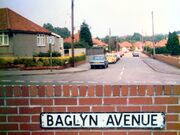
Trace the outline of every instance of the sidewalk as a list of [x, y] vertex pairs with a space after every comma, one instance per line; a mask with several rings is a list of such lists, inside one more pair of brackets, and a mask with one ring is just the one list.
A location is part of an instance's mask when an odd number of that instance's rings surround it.
[[26, 70], [22, 71], [18, 69], [12, 69], [4, 70], [0, 70], [0, 77], [3, 76], [21, 76], [36, 75], [41, 75], [56, 74], [66, 74], [71, 73], [84, 72], [89, 70], [89, 65], [90, 64], [87, 63], [83, 64], [73, 68], [74, 67], [66, 68], [68, 69], [58, 70], [52, 70], [52, 73], [51, 70]]
[[141, 58], [144, 62], [145, 63], [155, 71], [156, 71], [161, 73], [170, 74], [180, 75], [180, 69], [179, 69], [175, 67], [160, 61], [150, 58], [146, 57], [148, 58]]

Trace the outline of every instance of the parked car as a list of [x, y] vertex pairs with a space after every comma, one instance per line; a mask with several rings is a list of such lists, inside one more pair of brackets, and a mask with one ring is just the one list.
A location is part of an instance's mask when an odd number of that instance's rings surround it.
[[90, 61], [90, 63], [91, 69], [92, 69], [96, 67], [100, 67], [107, 68], [108, 67], [108, 63], [107, 59], [105, 55], [94, 55]]
[[139, 52], [137, 51], [133, 51], [132, 55], [134, 56], [132, 57], [139, 57]]
[[115, 54], [109, 53], [107, 54], [106, 55], [108, 63], [116, 63], [117, 61], [117, 56]]

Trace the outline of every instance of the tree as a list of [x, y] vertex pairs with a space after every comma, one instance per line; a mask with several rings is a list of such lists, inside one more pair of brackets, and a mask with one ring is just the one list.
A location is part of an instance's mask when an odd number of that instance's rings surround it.
[[88, 23], [87, 25], [85, 22], [83, 22], [80, 29], [80, 42], [84, 42], [88, 44], [88, 45], [92, 47], [93, 43], [91, 33], [89, 29]]
[[169, 33], [168, 37], [167, 46], [166, 44], [167, 49], [171, 55], [176, 55], [180, 54], [180, 49], [178, 37], [176, 33], [177, 32], [172, 32], [174, 33]]
[[55, 27], [51, 24], [49, 23], [47, 23], [42, 26], [50, 31], [55, 33], [59, 35], [63, 38], [69, 37], [70, 35], [70, 30], [69, 32], [68, 28], [64, 27], [65, 28]]

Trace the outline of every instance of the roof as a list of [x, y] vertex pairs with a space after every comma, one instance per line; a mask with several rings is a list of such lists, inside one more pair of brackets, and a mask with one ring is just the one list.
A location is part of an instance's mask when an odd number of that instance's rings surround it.
[[93, 40], [93, 44], [99, 46], [103, 47], [104, 46], [109, 46], [107, 44], [96, 38], [91, 39]]
[[132, 45], [132, 44], [126, 41], [125, 41], [121, 43], [119, 43], [120, 48], [121, 47], [131, 47]]
[[50, 34], [50, 32], [46, 29], [38, 25], [17, 13], [8, 8], [0, 8], [0, 31], [6, 31], [21, 32], [38, 33], [45, 33]]
[[[75, 34], [74, 35], [74, 41], [75, 43], [80, 41], [80, 31], [79, 31]], [[72, 36], [69, 37], [64, 39], [64, 42], [67, 43], [72, 43]]]
[[155, 44], [156, 47], [162, 47], [166, 46], [167, 42], [167, 41], [168, 40], [164, 39], [160, 41]]
[[134, 46], [140, 48], [144, 46], [143, 42], [136, 42], [135, 41]]

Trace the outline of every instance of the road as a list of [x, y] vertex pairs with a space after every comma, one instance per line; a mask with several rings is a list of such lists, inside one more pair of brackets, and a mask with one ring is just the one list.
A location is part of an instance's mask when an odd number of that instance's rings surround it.
[[[115, 64], [110, 64], [108, 69], [90, 69], [89, 64], [82, 65], [86, 67], [90, 70], [84, 71], [86, 72], [72, 73], [60, 74], [44, 75], [40, 75], [18, 76], [14, 76], [0, 77], [0, 84], [14, 84], [14, 85], [18, 84], [22, 85], [37, 84], [62, 84], [66, 83], [75, 84], [108, 84], [141, 84], [174, 84], [180, 84], [180, 70], [173, 67], [167, 65], [166, 70], [170, 71], [171, 69], [175, 70], [171, 73], [167, 72], [168, 73], [155, 70], [153, 67], [144, 62], [146, 60], [150, 60], [150, 58], [149, 58], [143, 54], [140, 55], [140, 57], [132, 57], [131, 53], [127, 53], [122, 59]], [[166, 66], [164, 63], [157, 63], [160, 65], [158, 65], [160, 69]], [[7, 81], [2, 81], [5, 80]]]

